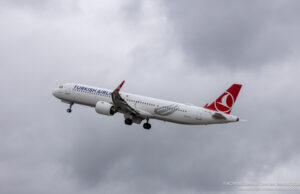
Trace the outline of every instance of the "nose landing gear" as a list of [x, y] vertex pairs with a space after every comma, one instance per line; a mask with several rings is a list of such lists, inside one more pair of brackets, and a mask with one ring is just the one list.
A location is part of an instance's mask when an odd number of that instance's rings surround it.
[[67, 110], [68, 113], [71, 113], [72, 111], [72, 107], [74, 103], [71, 103], [68, 109]]

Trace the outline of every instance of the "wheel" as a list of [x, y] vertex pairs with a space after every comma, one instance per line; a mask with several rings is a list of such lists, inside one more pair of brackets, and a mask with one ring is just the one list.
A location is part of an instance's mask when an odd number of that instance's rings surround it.
[[72, 111], [72, 109], [68, 108], [67, 111], [69, 113], [73, 112]]
[[149, 123], [144, 123], [143, 125], [144, 129], [150, 130], [149, 129], [151, 128], [151, 124]]
[[128, 125], [132, 125], [133, 121], [131, 119], [127, 118], [126, 120], [125, 118], [125, 124]]

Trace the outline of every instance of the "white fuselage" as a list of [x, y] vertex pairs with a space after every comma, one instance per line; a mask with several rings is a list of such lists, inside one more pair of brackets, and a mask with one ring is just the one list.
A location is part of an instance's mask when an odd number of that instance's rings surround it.
[[[237, 117], [232, 115], [224, 114], [222, 115], [227, 119], [215, 119], [212, 115], [217, 112], [192, 105], [185, 104], [169, 101], [143, 96], [122, 92], [120, 92], [121, 97], [133, 108], [140, 111], [150, 119], [155, 119], [177, 123], [184, 124], [195, 125], [212, 124], [234, 122], [238, 121]], [[101, 101], [113, 104], [112, 100], [111, 95], [112, 90], [94, 87], [80, 84], [69, 83], [64, 85], [60, 88], [58, 88], [53, 91], [53, 95], [58, 98], [67, 103], [74, 103], [88, 106], [95, 107], [97, 102]]]

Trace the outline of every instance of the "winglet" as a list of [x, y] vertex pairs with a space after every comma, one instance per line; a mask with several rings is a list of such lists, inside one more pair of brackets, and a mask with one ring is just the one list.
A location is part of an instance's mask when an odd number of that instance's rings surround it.
[[114, 90], [117, 91], [119, 92], [125, 82], [125, 80]]

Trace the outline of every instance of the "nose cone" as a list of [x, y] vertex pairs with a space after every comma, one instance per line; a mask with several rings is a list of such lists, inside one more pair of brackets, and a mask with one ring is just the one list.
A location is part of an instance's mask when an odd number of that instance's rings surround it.
[[52, 92], [53, 96], [58, 97], [57, 90], [58, 89], [54, 89]]

